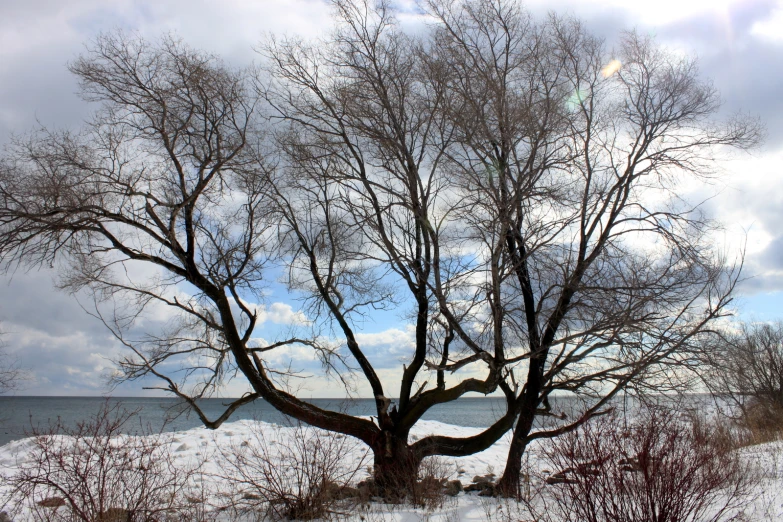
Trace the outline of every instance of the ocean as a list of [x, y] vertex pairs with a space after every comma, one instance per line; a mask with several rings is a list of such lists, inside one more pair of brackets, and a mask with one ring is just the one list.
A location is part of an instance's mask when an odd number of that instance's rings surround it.
[[[179, 400], [172, 398], [114, 397], [109, 399], [96, 397], [0, 396], [0, 445], [28, 436], [33, 429], [45, 430], [59, 420], [63, 425], [71, 427], [94, 416], [106, 401], [113, 405], [119, 402], [121, 407], [129, 411], [138, 411], [138, 419], [128, 425], [130, 430], [138, 429], [140, 424], [153, 431], [182, 431], [203, 425], [196, 414], [178, 412]], [[434, 420], [453, 425], [469, 427], [487, 427], [504, 414], [505, 402], [502, 398], [463, 398], [453, 402], [433, 407], [423, 416], [423, 420]], [[243, 419], [253, 419], [284, 425], [293, 422], [264, 401], [257, 400], [238, 409], [227, 422]], [[374, 399], [311, 399], [311, 403], [322, 408], [344, 412], [354, 415], [370, 416], [375, 414]], [[223, 412], [226, 399], [205, 399], [199, 403], [209, 418], [215, 419]]]

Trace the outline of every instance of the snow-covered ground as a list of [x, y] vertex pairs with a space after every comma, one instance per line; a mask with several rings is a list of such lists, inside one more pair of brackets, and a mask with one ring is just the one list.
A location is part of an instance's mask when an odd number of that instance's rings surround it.
[[[241, 420], [224, 424], [218, 431], [198, 428], [161, 435], [174, 464], [181, 469], [199, 468], [193, 479], [207, 505], [218, 505], [222, 499], [229, 496], [227, 476], [235, 473], [231, 464], [232, 454], [264, 450], [270, 458], [283, 460], [278, 451], [289, 453], [297, 438], [297, 429], [312, 438], [317, 431], [309, 428], [283, 427], [258, 421]], [[429, 520], [455, 521], [464, 520], [527, 520], [523, 507], [507, 500], [497, 500], [463, 492], [455, 497], [446, 497], [442, 506], [435, 508], [416, 508], [409, 506], [374, 503], [345, 517], [351, 520], [385, 520], [406, 521]], [[761, 478], [751, 501], [744, 509], [744, 521], [783, 521], [783, 443], [776, 442], [740, 449], [742, 456], [757, 465]], [[452, 479], [459, 479], [466, 487], [477, 475], [502, 474], [509, 443], [507, 435], [488, 450], [468, 457], [440, 459], [439, 466]], [[23, 467], [31, 465], [35, 446], [31, 439], [22, 439], [0, 447], [0, 475], [7, 477]], [[334, 465], [349, 470], [359, 467], [351, 482], [357, 482], [367, 477], [371, 459], [362, 445], [346, 439], [340, 448], [344, 453]], [[432, 421], [420, 421], [412, 431], [411, 438], [415, 439], [434, 433], [455, 436], [476, 434], [480, 429], [455, 426]], [[532, 444], [525, 459], [532, 478], [530, 489], [546, 492], [547, 487], [540, 483], [547, 465], [540, 453], [540, 446]], [[15, 514], [13, 520], [19, 522], [32, 519], [28, 511]], [[218, 517], [223, 520], [235, 520], [237, 514]], [[7, 490], [8, 485], [1, 485], [0, 494]]]

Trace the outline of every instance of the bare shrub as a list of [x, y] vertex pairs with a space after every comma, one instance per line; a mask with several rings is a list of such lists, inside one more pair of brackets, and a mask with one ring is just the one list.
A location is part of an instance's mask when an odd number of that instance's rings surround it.
[[436, 456], [424, 458], [419, 466], [417, 480], [411, 491], [411, 503], [415, 506], [424, 508], [428, 510], [438, 509], [443, 507], [445, 499], [444, 489], [453, 469], [446, 459]]
[[548, 480], [557, 520], [587, 522], [640, 522], [653, 520], [657, 522], [716, 522], [728, 519], [749, 500], [749, 493], [756, 480], [754, 470], [741, 460], [727, 431], [717, 430], [709, 423], [702, 420], [697, 422], [679, 415], [675, 411], [659, 407], [646, 407], [628, 424], [614, 414], [594, 420], [582, 429], [567, 434], [551, 442], [543, 451], [556, 471]]
[[133, 420], [138, 419], [138, 411], [127, 411], [118, 403], [111, 406], [107, 401], [94, 417], [71, 428], [59, 420], [45, 430], [32, 428], [31, 449], [26, 459], [19, 461], [14, 472], [7, 480], [9, 490], [6, 502], [16, 516], [26, 513], [35, 521], [134, 522], [180, 518], [184, 500], [198, 465], [175, 466], [166, 438], [159, 431], [155, 432], [140, 423], [136, 435], [127, 435]]
[[320, 430], [298, 424], [264, 430], [262, 423], [255, 423], [250, 440], [231, 444], [228, 448], [217, 447], [225, 463], [224, 473], [219, 476], [235, 494], [231, 497], [232, 508], [240, 515], [262, 512], [274, 519], [289, 519], [308, 520], [330, 517], [336, 513], [341, 501], [358, 496], [360, 492], [350, 486], [367, 463], [368, 449], [360, 447], [360, 442], [340, 434]]

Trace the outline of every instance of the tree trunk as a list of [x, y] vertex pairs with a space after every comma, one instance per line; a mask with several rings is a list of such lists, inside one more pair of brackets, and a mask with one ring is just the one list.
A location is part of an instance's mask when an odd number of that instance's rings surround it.
[[404, 437], [389, 431], [383, 431], [377, 443], [372, 448], [374, 455], [374, 482], [377, 495], [389, 500], [400, 500], [413, 491], [417, 479], [418, 471], [422, 458], [407, 445], [407, 433]]
[[519, 498], [521, 495], [521, 474], [522, 458], [529, 442], [527, 437], [531, 430], [536, 413], [534, 408], [531, 410], [527, 408], [522, 411], [516, 425], [507, 457], [506, 465], [502, 476], [498, 482], [496, 488], [497, 494], [501, 496]]

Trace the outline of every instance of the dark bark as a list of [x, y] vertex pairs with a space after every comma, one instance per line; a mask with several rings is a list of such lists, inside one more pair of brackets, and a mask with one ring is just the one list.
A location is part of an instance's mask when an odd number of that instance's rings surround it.
[[521, 494], [522, 474], [522, 460], [529, 441], [525, 435], [530, 432], [530, 428], [519, 427], [515, 430], [509, 450], [504, 471], [496, 486], [496, 491], [498, 495], [506, 497], [520, 498]]
[[379, 435], [372, 447], [374, 458], [374, 483], [377, 495], [389, 500], [402, 500], [408, 492], [412, 491], [417, 479], [418, 469], [422, 459], [421, 455], [410, 447], [407, 442], [407, 435], [395, 434], [389, 431], [383, 431]]
[[506, 462], [506, 466], [497, 487], [498, 493], [505, 496], [517, 496], [520, 490], [522, 457], [529, 441], [528, 436], [532, 428], [540, 401], [541, 393], [544, 384], [543, 379], [543, 370], [547, 352], [539, 350], [537, 354], [530, 361], [527, 383], [520, 396], [519, 405], [519, 413]]
[[522, 458], [529, 442], [528, 436], [532, 428], [536, 413], [535, 406], [532, 408], [526, 407], [522, 409], [515, 428], [507, 457], [504, 471], [497, 484], [496, 489], [499, 495], [510, 497], [519, 497], [521, 490], [521, 478]]

